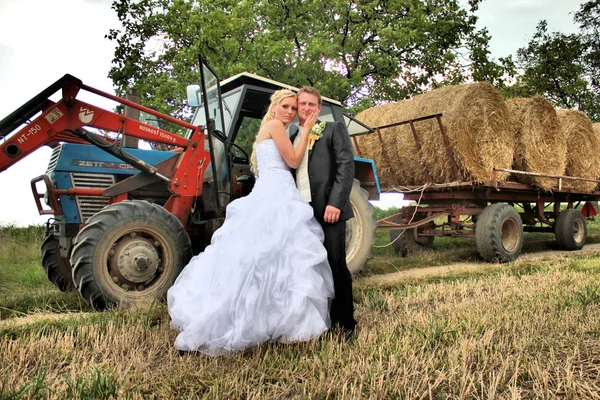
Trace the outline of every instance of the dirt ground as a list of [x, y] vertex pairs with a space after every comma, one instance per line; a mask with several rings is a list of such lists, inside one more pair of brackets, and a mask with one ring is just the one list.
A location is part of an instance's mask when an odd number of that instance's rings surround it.
[[[443, 277], [462, 274], [484, 269], [487, 271], [499, 270], [503, 269], [505, 264], [496, 264], [481, 262], [466, 262], [440, 266], [435, 266], [422, 268], [418, 268], [387, 274], [356, 279], [361, 284], [369, 285], [374, 284], [382, 284], [389, 285], [410, 280], [432, 277]], [[582, 255], [586, 254], [593, 255], [600, 255], [600, 243], [595, 244], [585, 245], [581, 250], [576, 252], [570, 251], [560, 251], [556, 250], [550, 251], [543, 251], [527, 253], [522, 253], [516, 262], [535, 260], [547, 260], [555, 258], [562, 258], [572, 254]]]

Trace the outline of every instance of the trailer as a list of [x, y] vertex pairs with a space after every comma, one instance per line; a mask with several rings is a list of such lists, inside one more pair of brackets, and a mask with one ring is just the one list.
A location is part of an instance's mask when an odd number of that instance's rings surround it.
[[[508, 262], [518, 258], [522, 249], [524, 232], [554, 232], [557, 248], [563, 250], [580, 250], [585, 244], [587, 237], [587, 219], [593, 218], [597, 212], [593, 204], [600, 199], [598, 187], [591, 193], [579, 192], [563, 186], [565, 180], [580, 180], [600, 183], [599, 180], [568, 176], [543, 174], [509, 169], [495, 168], [490, 172], [490, 180], [483, 182], [464, 181], [459, 169], [442, 121], [442, 113], [372, 128], [380, 141], [382, 159], [392, 170], [392, 187], [382, 187], [381, 192], [400, 193], [413, 204], [401, 208], [399, 212], [378, 221], [378, 229], [389, 231], [393, 247], [400, 256], [408, 256], [431, 248], [436, 237], [463, 237], [474, 238], [481, 259], [492, 262]], [[443, 183], [426, 182], [418, 186], [402, 186], [402, 171], [394, 170], [381, 131], [393, 127], [406, 124], [410, 126], [417, 149], [420, 149], [421, 138], [418, 131], [418, 122], [431, 119], [437, 120], [455, 181]], [[499, 172], [556, 179], [556, 185], [550, 193], [534, 186], [510, 181], [500, 182], [497, 177]], [[357, 155], [361, 156], [361, 150], [355, 134], [353, 139]]]

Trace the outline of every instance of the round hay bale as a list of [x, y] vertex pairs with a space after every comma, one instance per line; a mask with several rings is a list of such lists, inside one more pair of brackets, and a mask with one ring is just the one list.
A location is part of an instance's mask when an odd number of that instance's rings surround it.
[[[494, 87], [486, 82], [462, 85], [448, 86], [417, 96], [410, 100], [376, 106], [359, 113], [356, 118], [372, 127], [381, 126], [435, 114], [443, 113], [442, 122], [449, 142], [449, 146], [464, 181], [484, 182], [492, 179], [493, 167], [511, 169], [515, 142], [515, 133], [510, 123], [507, 107], [502, 97]], [[427, 182], [444, 183], [457, 181], [457, 177], [453, 170], [438, 122], [435, 118], [413, 123], [420, 143], [420, 150], [416, 144], [412, 130], [408, 124], [380, 130], [383, 140], [383, 147], [376, 133], [359, 137], [358, 141], [362, 156], [374, 159], [378, 169], [378, 173], [382, 187], [387, 188], [394, 186], [392, 178], [396, 177], [398, 185], [420, 185]], [[498, 173], [497, 177], [500, 182], [506, 180], [508, 173]], [[382, 149], [388, 153], [388, 163]]]
[[592, 125], [595, 133], [599, 135], [600, 135], [600, 123], [593, 123]]
[[[551, 103], [541, 96], [537, 96], [530, 98], [515, 98], [507, 100], [506, 102], [516, 134], [516, 142], [513, 167], [518, 170], [553, 175], [564, 175], [566, 166], [566, 136], [560, 126], [556, 111]], [[518, 182], [536, 186], [545, 191], [549, 191], [558, 186], [558, 179], [544, 178], [515, 174], [514, 177]]]
[[[600, 177], [600, 139], [594, 131], [591, 120], [583, 112], [574, 110], [558, 110], [557, 113], [561, 126], [567, 140], [566, 165], [565, 175], [569, 176], [593, 179]], [[597, 187], [597, 183], [591, 182], [572, 180], [563, 180], [563, 186], [580, 192], [591, 192]]]

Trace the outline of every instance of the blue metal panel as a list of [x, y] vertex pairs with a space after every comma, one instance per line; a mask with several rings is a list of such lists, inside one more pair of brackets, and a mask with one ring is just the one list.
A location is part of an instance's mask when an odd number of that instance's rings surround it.
[[[60, 195], [59, 198], [60, 204], [64, 215], [65, 223], [81, 223], [81, 221], [75, 198], [72, 198], [66, 195]], [[72, 188], [72, 184], [70, 176], [68, 172], [55, 172], [50, 175], [51, 180], [55, 183], [56, 189], [67, 189]]]
[[[76, 172], [79, 173], [98, 174], [117, 175], [133, 175], [140, 171], [117, 158], [97, 147], [92, 145], [74, 144], [61, 144], [62, 148], [57, 163], [50, 176], [57, 189], [68, 189], [73, 187], [71, 180], [70, 173]], [[151, 150], [131, 149], [127, 149], [132, 155], [141, 159], [149, 164], [154, 165], [171, 157], [177, 157], [180, 153]], [[65, 195], [60, 195], [59, 199], [65, 218], [65, 223], [82, 223], [75, 198], [71, 198]]]
[[[380, 184], [378, 178], [375, 165], [374, 160], [365, 158], [358, 157], [354, 157], [356, 169], [357, 169], [355, 175], [358, 176], [362, 175], [366, 170], [371, 170], [375, 181], [378, 196], [381, 191], [380, 188]], [[360, 174], [358, 170], [362, 170]]]
[[[54, 171], [60, 171], [107, 174], [124, 174], [133, 175], [140, 171], [119, 159], [97, 147], [92, 145], [74, 144], [62, 144], [63, 148]], [[152, 150], [132, 149], [125, 150], [148, 164], [154, 165], [169, 158], [178, 156], [180, 153]]]

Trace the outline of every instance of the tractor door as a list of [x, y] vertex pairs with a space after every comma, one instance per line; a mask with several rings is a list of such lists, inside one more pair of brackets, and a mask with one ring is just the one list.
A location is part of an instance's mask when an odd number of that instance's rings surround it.
[[210, 154], [211, 162], [205, 173], [204, 190], [210, 190], [215, 194], [209, 198], [214, 199], [214, 204], [205, 204], [209, 208], [213, 208], [218, 216], [223, 216], [226, 208], [231, 199], [231, 167], [229, 147], [227, 143], [225, 119], [222, 103], [219, 78], [205, 59], [201, 56], [201, 108], [197, 113], [194, 124], [208, 126], [208, 140], [204, 142]]

